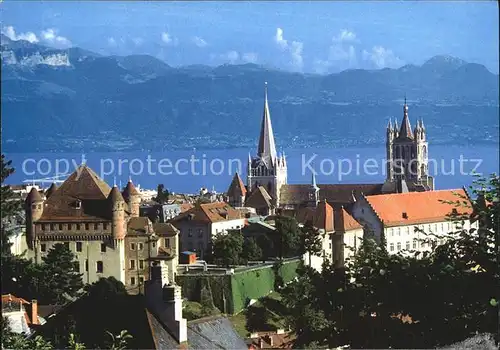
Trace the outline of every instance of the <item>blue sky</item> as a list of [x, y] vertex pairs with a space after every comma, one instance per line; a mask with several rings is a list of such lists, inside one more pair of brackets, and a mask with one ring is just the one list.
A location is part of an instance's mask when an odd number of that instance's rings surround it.
[[25, 39], [56, 47], [78, 46], [107, 55], [150, 54], [174, 66], [193, 64], [255, 63], [287, 70], [302, 72], [328, 73], [350, 68], [369, 68], [398, 67], [407, 63], [421, 64], [434, 55], [445, 54], [482, 64], [497, 74], [499, 65], [498, 8], [496, 1], [444, 2], [391, 1], [329, 2], [325, 1], [277, 2], [160, 2], [43, 2], [5, 0], [0, 4], [2, 12], [2, 32], [14, 39]]

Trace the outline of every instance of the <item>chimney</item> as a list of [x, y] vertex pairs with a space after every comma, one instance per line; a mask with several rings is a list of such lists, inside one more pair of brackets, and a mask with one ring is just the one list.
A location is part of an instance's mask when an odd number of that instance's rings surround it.
[[39, 324], [38, 317], [38, 311], [37, 300], [33, 299], [31, 303], [31, 316], [32, 324], [38, 325]]

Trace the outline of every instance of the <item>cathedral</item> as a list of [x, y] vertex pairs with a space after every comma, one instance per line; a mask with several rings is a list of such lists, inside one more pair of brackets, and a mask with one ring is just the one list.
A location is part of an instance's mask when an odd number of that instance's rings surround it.
[[428, 144], [426, 138], [426, 131], [422, 120], [418, 121], [412, 132], [408, 114], [408, 106], [405, 99], [403, 110], [403, 118], [400, 129], [396, 120], [394, 126], [390, 120], [387, 129], [386, 151], [387, 155], [386, 179], [384, 183], [358, 184], [317, 184], [313, 173], [309, 184], [288, 184], [287, 177], [287, 161], [284, 154], [277, 153], [271, 120], [266, 82], [264, 100], [264, 107], [257, 152], [253, 157], [249, 154], [247, 173], [247, 185], [245, 186], [239, 174], [235, 174], [227, 192], [228, 202], [234, 207], [247, 207], [254, 208], [259, 215], [272, 215], [278, 212], [291, 214], [296, 213], [298, 209], [306, 207], [315, 207], [321, 202], [326, 201], [334, 208], [345, 208], [349, 210], [355, 200], [355, 194], [371, 195], [419, 191], [417, 192], [434, 190], [434, 179], [428, 175]]

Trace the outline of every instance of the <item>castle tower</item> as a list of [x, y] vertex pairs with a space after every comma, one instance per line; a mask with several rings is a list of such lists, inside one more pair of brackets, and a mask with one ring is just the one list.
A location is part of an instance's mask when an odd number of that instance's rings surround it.
[[50, 187], [49, 187], [45, 193], [46, 199], [48, 199], [57, 189], [57, 185], [54, 183], [52, 183]]
[[237, 208], [238, 207], [244, 207], [245, 197], [247, 192], [242, 180], [237, 172], [236, 172], [231, 183], [227, 192], [228, 199], [228, 203], [233, 207]]
[[388, 160], [387, 173], [386, 181], [383, 188], [383, 192], [402, 192], [406, 187], [410, 191], [425, 191], [434, 189], [433, 177], [428, 176], [428, 144], [426, 140], [426, 135], [425, 128], [422, 120], [418, 121], [414, 130], [412, 131], [408, 113], [408, 107], [405, 96], [405, 102], [403, 108], [403, 119], [399, 131], [396, 123], [393, 129], [390, 121], [387, 128], [386, 151]]
[[315, 173], [313, 170], [312, 175], [311, 184], [309, 192], [309, 196], [307, 204], [308, 206], [315, 207], [318, 205], [319, 201], [319, 190], [320, 190], [316, 183], [316, 180]]
[[266, 82], [265, 91], [264, 108], [257, 153], [257, 156], [249, 159], [247, 178], [247, 185], [250, 192], [259, 186], [263, 186], [273, 199], [277, 206], [279, 206], [279, 192], [282, 185], [287, 183], [287, 167], [284, 155], [277, 155], [273, 131], [271, 122], [267, 91], [267, 84]]
[[113, 237], [116, 240], [120, 240], [124, 238], [126, 233], [125, 226], [126, 226], [125, 219], [125, 202], [116, 184], [112, 189], [108, 197], [108, 200], [112, 214], [112, 224], [111, 228]]
[[127, 184], [122, 193], [123, 197], [129, 208], [132, 217], [139, 217], [139, 210], [141, 199], [140, 193], [137, 190], [133, 184], [132, 180], [130, 178]]
[[25, 201], [26, 225], [26, 238], [27, 244], [30, 249], [34, 249], [35, 235], [35, 225], [36, 221], [40, 219], [43, 213], [44, 202], [40, 194], [34, 186], [29, 193]]

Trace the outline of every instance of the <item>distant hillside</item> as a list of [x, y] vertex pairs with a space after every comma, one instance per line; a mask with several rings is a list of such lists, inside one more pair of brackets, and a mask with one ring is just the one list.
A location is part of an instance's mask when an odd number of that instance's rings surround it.
[[397, 69], [365, 70], [351, 70], [329, 75], [306, 75], [269, 69], [253, 64], [212, 67], [199, 65], [175, 68], [149, 55], [115, 56], [106, 57], [80, 48], [59, 50], [23, 41], [12, 41], [2, 35], [2, 107], [4, 148], [11, 151], [44, 150], [73, 150], [85, 148], [109, 150], [118, 148], [143, 149], [222, 147], [244, 146], [254, 143], [262, 110], [263, 82], [268, 81], [272, 116], [276, 131], [284, 145], [312, 146], [380, 143], [383, 139], [385, 124], [389, 116], [400, 117], [400, 103], [406, 93], [410, 102], [410, 113], [426, 118], [430, 127], [438, 129], [447, 124], [464, 126], [455, 139], [482, 140], [498, 142], [498, 128], [488, 131], [480, 128], [498, 125], [498, 77], [481, 65], [446, 56], [433, 57], [421, 66], [407, 65]]

